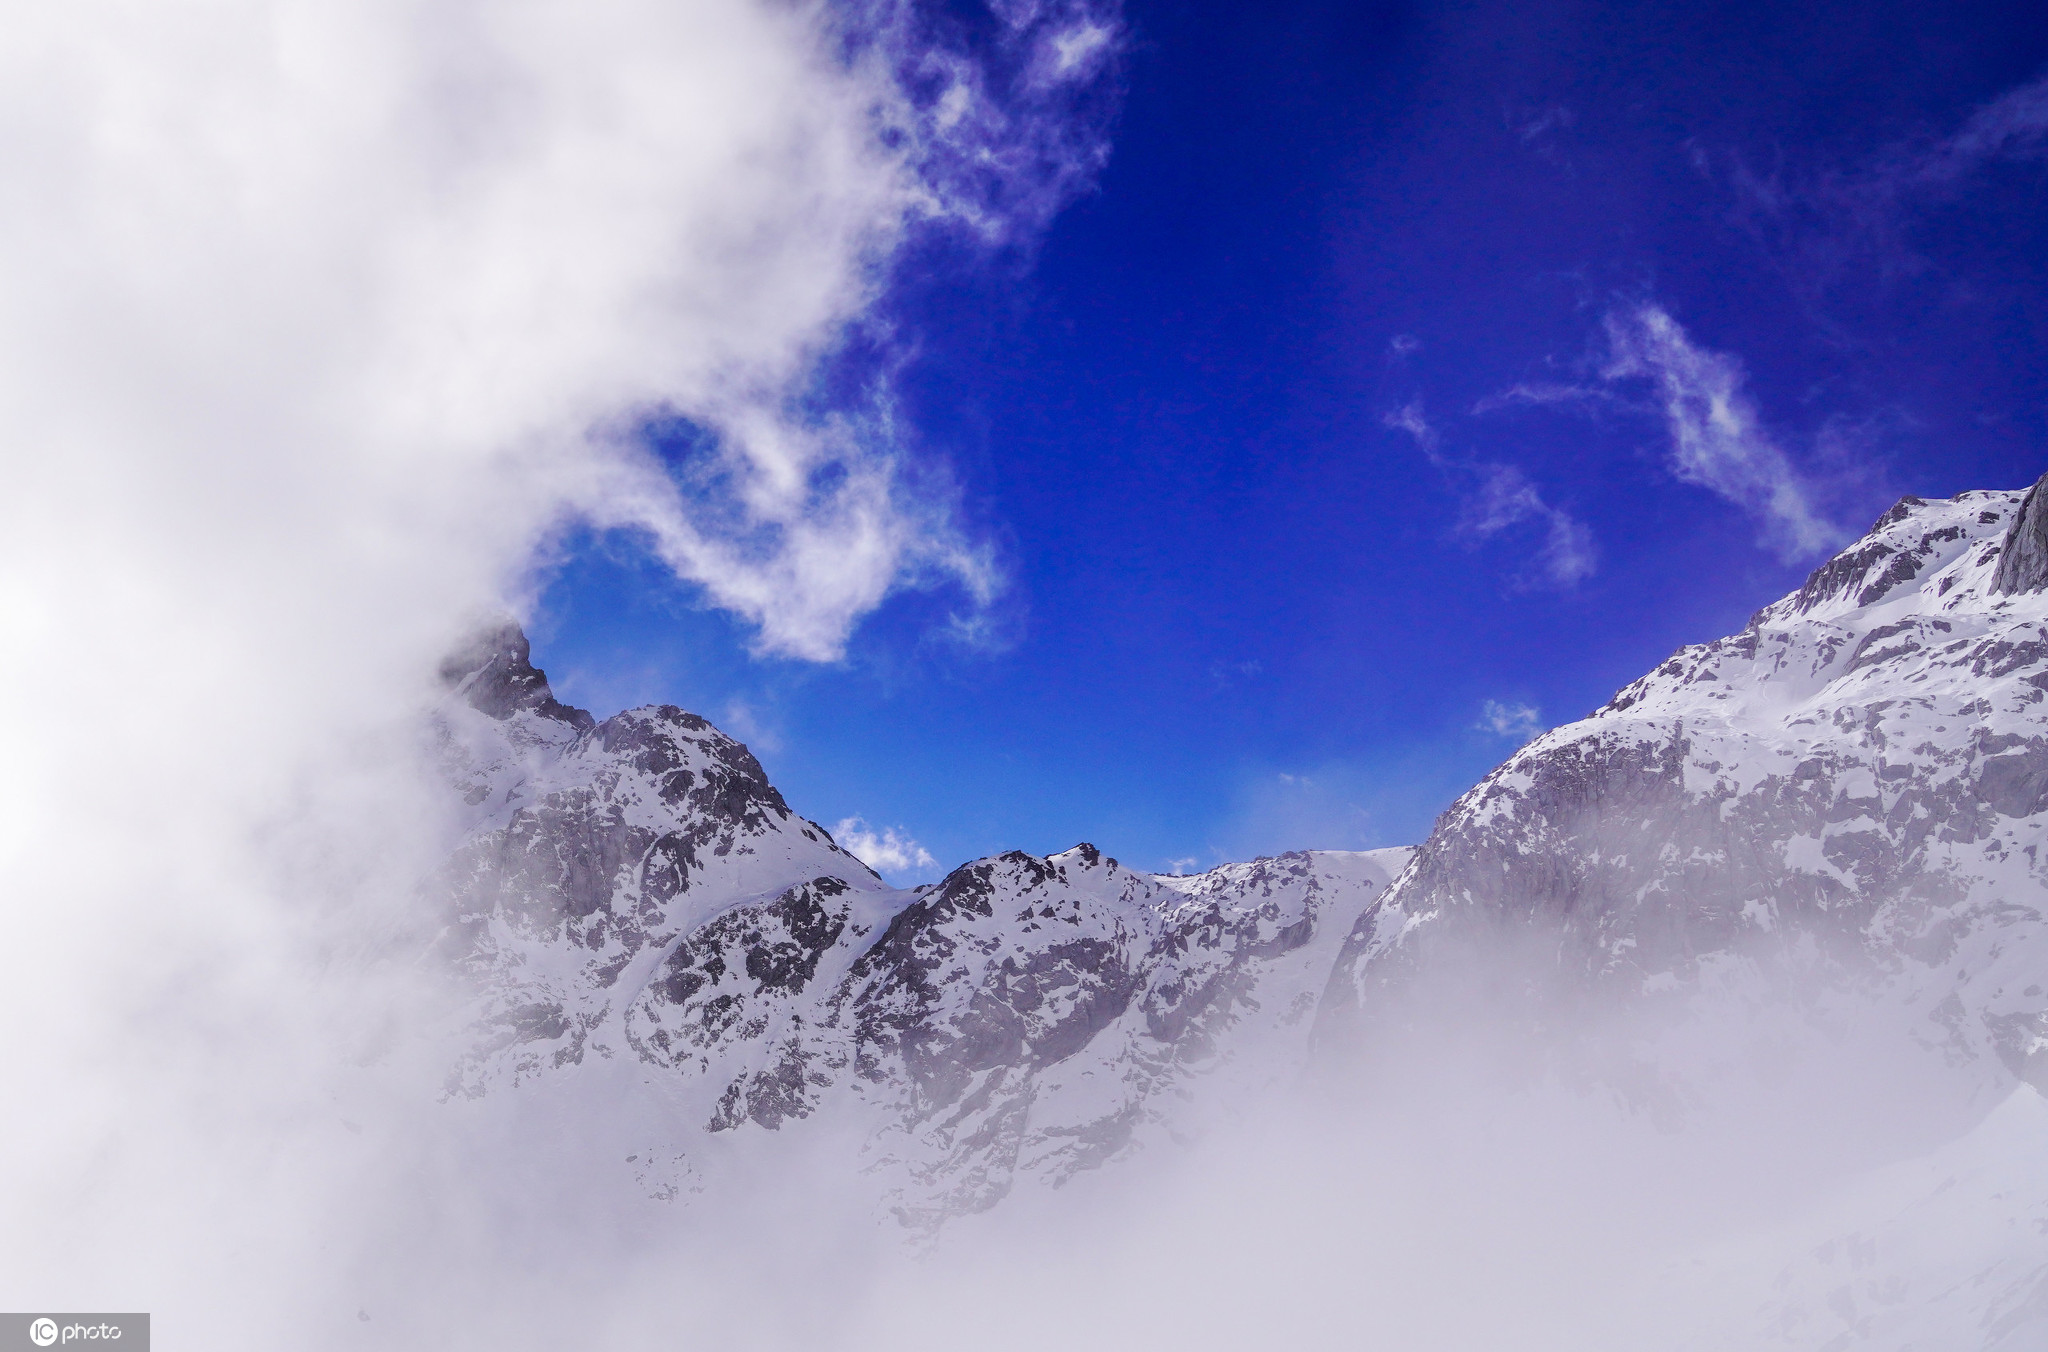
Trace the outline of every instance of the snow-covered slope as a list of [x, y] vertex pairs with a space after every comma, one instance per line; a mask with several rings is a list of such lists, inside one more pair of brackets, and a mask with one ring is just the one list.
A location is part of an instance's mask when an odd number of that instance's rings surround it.
[[1981, 1067], [1988, 1089], [2002, 1094], [2018, 1075], [2040, 1076], [2048, 1021], [2048, 938], [2040, 908], [2048, 872], [2048, 573], [2009, 566], [2004, 543], [2041, 529], [2048, 493], [1969, 492], [1947, 501], [1903, 500], [1797, 592], [1757, 613], [1742, 634], [1683, 649], [1586, 719], [1545, 733], [1512, 757], [1447, 811], [1405, 874], [1350, 935], [1323, 1014], [1326, 1030], [1349, 1025], [1371, 1036], [1376, 1010], [1431, 966], [1434, 954], [1464, 951], [1477, 935], [1520, 930], [1556, 937], [1561, 966], [1592, 986], [1651, 992], [1687, 989], [1705, 965], [1790, 959], [1883, 987], [1919, 1014], [1918, 1035]]
[[514, 626], [484, 634], [443, 670], [453, 695], [438, 715], [444, 767], [471, 814], [468, 838], [449, 863], [440, 889], [453, 909], [447, 951], [477, 975], [491, 1032], [460, 1077], [467, 1093], [581, 1059], [593, 1034], [617, 1022], [669, 949], [725, 909], [769, 899], [813, 878], [831, 877], [845, 890], [883, 891], [882, 881], [814, 824], [793, 815], [746, 749], [694, 716], [666, 706], [624, 712], [601, 723], [554, 700], [542, 673], [530, 666], [527, 640]]
[[[1674, 1279], [1670, 1296], [1713, 1313], [1673, 1342], [1685, 1352], [1720, 1352], [1728, 1348], [1799, 1352], [1809, 1349], [1971, 1349], [1983, 1352], [2031, 1352], [2048, 1344], [2048, 1172], [2038, 1165], [2048, 1147], [2048, 1100], [2023, 1084], [1970, 1131], [1926, 1154], [1863, 1174], [1769, 1231], [1742, 1236], [1707, 1252]], [[1730, 1290], [1750, 1293], [1748, 1300], [1727, 1300]]]
[[696, 717], [668, 707], [633, 710], [600, 723], [555, 701], [516, 627], [491, 631], [447, 666], [451, 697], [439, 717], [445, 766], [471, 814], [469, 836], [447, 868], [448, 952], [477, 979], [480, 1019], [454, 1087], [471, 1097], [517, 1092], [523, 1082], [596, 1059], [629, 1059], [659, 1072], [670, 1135], [655, 1151], [686, 1175], [713, 1133], [781, 1131], [814, 1117], [857, 1125], [898, 1215], [915, 1226], [991, 1206], [1024, 1177], [1056, 1184], [1182, 1124], [1190, 1095], [1220, 1102], [1285, 1081], [1303, 1064], [1315, 1003], [1352, 923], [1406, 861], [1407, 850], [1287, 855], [1182, 878], [1135, 873], [1087, 844], [1045, 859], [1015, 852], [961, 866], [935, 886], [893, 891], [818, 826], [791, 813], [746, 749]]

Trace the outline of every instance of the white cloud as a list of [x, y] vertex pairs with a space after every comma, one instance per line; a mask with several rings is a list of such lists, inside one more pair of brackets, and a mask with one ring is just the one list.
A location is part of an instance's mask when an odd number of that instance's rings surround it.
[[1820, 552], [1840, 542], [1845, 532], [1822, 516], [1814, 504], [1815, 490], [1768, 435], [1745, 389], [1745, 375], [1739, 359], [1696, 346], [1677, 322], [1653, 303], [1612, 311], [1604, 319], [1611, 353], [1603, 373], [1610, 380], [1646, 379], [1655, 387], [1670, 439], [1669, 469], [1682, 481], [1701, 486], [1742, 508], [1761, 523], [1764, 543], [1788, 561]]
[[[635, 530], [708, 599], [753, 623], [764, 651], [830, 659], [864, 612], [896, 586], [948, 581], [972, 603], [999, 581], [988, 556], [960, 531], [888, 420], [887, 388], [832, 408], [818, 402], [820, 364], [868, 319], [906, 240], [935, 224], [1020, 240], [1100, 164], [1099, 124], [1065, 117], [1076, 82], [1019, 93], [1020, 70], [1078, 10], [1002, 30], [993, 56], [921, 46], [908, 7], [788, 5], [767, 0], [362, 0], [218, 0], [194, 5], [78, 0], [12, 14], [0, 58], [0, 444], [9, 491], [0, 497], [0, 699], [25, 712], [0, 783], [0, 868], [11, 955], [0, 989], [0, 1083], [25, 1111], [0, 1121], [0, 1262], [23, 1291], [75, 1291], [83, 1273], [227, 1347], [277, 1346], [342, 1304], [358, 1264], [414, 1241], [415, 1200], [479, 1221], [478, 1177], [443, 1167], [429, 1041], [453, 997], [365, 954], [425, 951], [420, 889], [461, 826], [433, 791], [414, 735], [439, 657], [475, 614], [516, 602], [538, 545], [579, 520]], [[637, 436], [650, 417], [684, 420], [707, 433], [705, 454], [673, 479]], [[353, 1150], [336, 1104], [354, 1096], [347, 1116], [389, 1149]], [[457, 1279], [456, 1246], [411, 1255]]]
[[1462, 527], [1475, 538], [1486, 539], [1524, 521], [1541, 521], [1545, 538], [1536, 555], [1543, 581], [1558, 587], [1569, 587], [1591, 576], [1597, 570], [1598, 554], [1590, 529], [1566, 512], [1545, 502], [1536, 488], [1517, 467], [1490, 463], [1476, 467], [1481, 479], [1479, 491], [1467, 500]]
[[1540, 720], [1540, 712], [1534, 706], [1488, 699], [1483, 704], [1480, 719], [1474, 728], [1495, 736], [1512, 739], [1520, 743], [1529, 741], [1544, 730]]
[[1553, 509], [1546, 514], [1545, 541], [1537, 556], [1545, 579], [1557, 587], [1569, 587], [1590, 577], [1597, 570], [1599, 555], [1590, 528], [1566, 513]]
[[760, 711], [746, 701], [734, 699], [727, 703], [719, 720], [720, 727], [756, 752], [765, 751], [772, 753], [782, 750], [783, 744], [780, 734], [764, 719]]
[[1987, 161], [1998, 158], [2033, 159], [2048, 153], [2048, 75], [2013, 89], [1975, 112], [1956, 135], [1922, 158], [1915, 176], [1923, 181], [1936, 182], [1957, 179]]
[[1384, 415], [1382, 419], [1385, 426], [1408, 434], [1433, 464], [1444, 467], [1445, 463], [1441, 458], [1439, 448], [1440, 439], [1436, 431], [1426, 418], [1420, 399], [1412, 399], [1401, 407]]
[[1072, 78], [1087, 71], [1100, 57], [1111, 49], [1117, 34], [1113, 27], [1097, 22], [1085, 21], [1053, 35], [1049, 41], [1055, 56], [1055, 73], [1062, 78]]
[[[940, 88], [929, 117], [911, 129], [943, 213], [998, 242], [1026, 242], [1062, 206], [1089, 183], [1108, 157], [1106, 134], [1115, 81], [1104, 79], [1125, 43], [1116, 0], [987, 0], [999, 37], [993, 48], [973, 53], [925, 48], [900, 64], [908, 70], [907, 86]], [[924, 7], [893, 0], [877, 0], [894, 15], [897, 49], [915, 45], [911, 38], [932, 29]]]
[[1568, 589], [1597, 571], [1598, 551], [1589, 528], [1566, 511], [1549, 504], [1528, 476], [1518, 467], [1496, 462], [1463, 462], [1442, 453], [1439, 434], [1425, 417], [1420, 400], [1413, 400], [1383, 417], [1386, 426], [1409, 434], [1433, 465], [1472, 484], [1461, 509], [1457, 533], [1472, 541], [1488, 540], [1524, 522], [1540, 522], [1544, 541], [1537, 551], [1538, 573], [1523, 581]]
[[1571, 128], [1577, 121], [1576, 114], [1570, 109], [1561, 105], [1550, 105], [1541, 109], [1519, 115], [1511, 110], [1505, 110], [1507, 123], [1523, 143], [1531, 143], [1554, 131]]
[[840, 820], [832, 830], [832, 835], [843, 848], [879, 872], [899, 874], [928, 871], [937, 867], [936, 860], [921, 844], [896, 827], [888, 827], [878, 832], [870, 828], [861, 816], [854, 816]]
[[1506, 408], [1518, 406], [1551, 406], [1575, 404], [1598, 406], [1612, 398], [1607, 392], [1595, 387], [1567, 383], [1538, 381], [1517, 383], [1507, 389], [1480, 399], [1471, 410], [1475, 416], [1481, 416]]
[[[1002, 238], [1036, 228], [1101, 161], [1100, 139], [1058, 116], [1062, 95], [992, 78], [966, 54], [908, 48], [912, 16], [878, 7], [880, 29], [820, 32], [817, 12], [721, 0], [667, 6], [636, 0], [494, 9], [235, 0], [188, 19], [105, 0], [11, 28], [6, 163], [16, 205], [9, 240], [22, 286], [9, 286], [23, 386], [148, 389], [178, 406], [156, 440], [204, 415], [343, 473], [382, 455], [401, 495], [442, 475], [486, 478], [530, 519], [570, 514], [641, 533], [664, 563], [756, 628], [762, 650], [816, 660], [837, 657], [851, 627], [896, 586], [947, 583], [983, 603], [1001, 582], [990, 555], [955, 527], [943, 478], [912, 481], [884, 397], [850, 409], [819, 409], [809, 396], [815, 363], [867, 309], [907, 233], [944, 220]], [[636, 439], [647, 415], [683, 418], [708, 432], [707, 454], [678, 484]], [[966, 96], [927, 99], [895, 71], [939, 60]], [[195, 427], [212, 463], [228, 473], [245, 443]], [[1018, 62], [1047, 39], [1046, 20], [1017, 28]], [[547, 523], [507, 520], [512, 535]]]
[[1504, 123], [1521, 143], [1538, 157], [1569, 173], [1575, 172], [1566, 149], [1569, 139], [1566, 135], [1579, 119], [1570, 108], [1556, 104], [1535, 108], [1516, 108], [1503, 104]]
[[1254, 680], [1264, 673], [1263, 664], [1255, 659], [1242, 659], [1235, 661], [1226, 661], [1218, 659], [1210, 664], [1209, 675], [1213, 688], [1219, 691], [1227, 691]]

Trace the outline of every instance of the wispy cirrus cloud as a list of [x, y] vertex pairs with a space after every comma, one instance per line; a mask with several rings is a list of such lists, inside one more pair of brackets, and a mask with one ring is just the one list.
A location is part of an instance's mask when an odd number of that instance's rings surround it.
[[1577, 124], [1578, 116], [1570, 107], [1555, 103], [1532, 107], [1504, 103], [1502, 109], [1504, 127], [1530, 152], [1569, 175], [1576, 171], [1566, 148], [1565, 135]]
[[1529, 381], [1517, 383], [1505, 389], [1482, 398], [1473, 405], [1472, 414], [1480, 416], [1515, 407], [1592, 406], [1613, 401], [1612, 393], [1598, 386], [1566, 382]]
[[1470, 543], [1490, 540], [1528, 522], [1541, 526], [1542, 541], [1535, 551], [1536, 571], [1522, 576], [1523, 582], [1567, 589], [1591, 576], [1598, 568], [1598, 551], [1591, 530], [1565, 510], [1548, 502], [1535, 484], [1520, 467], [1500, 462], [1470, 461], [1447, 455], [1441, 448], [1441, 436], [1427, 418], [1418, 398], [1383, 416], [1384, 425], [1409, 435], [1433, 465], [1465, 485], [1455, 532]]
[[1921, 155], [1912, 177], [1923, 183], [1949, 182], [1966, 175], [1992, 159], [2048, 159], [2048, 73], [2014, 89], [1976, 110], [1957, 133]]
[[1787, 561], [1813, 555], [1840, 543], [1847, 533], [1818, 509], [1816, 486], [1799, 472], [1765, 427], [1746, 388], [1746, 374], [1739, 358], [1698, 346], [1671, 316], [1655, 304], [1643, 303], [1611, 310], [1603, 321], [1610, 352], [1600, 374], [1610, 382], [1645, 380], [1651, 385], [1670, 440], [1666, 466], [1681, 481], [1701, 486], [1743, 509], [1761, 525], [1763, 543]]
[[1931, 260], [1913, 240], [1916, 219], [1932, 206], [1955, 198], [1994, 164], [2048, 161], [2048, 74], [2043, 74], [1974, 109], [1952, 132], [1926, 130], [1896, 141], [1857, 161], [1813, 164], [1789, 157], [1761, 170], [1738, 152], [1696, 144], [1690, 148], [1697, 169], [1723, 182], [1734, 198], [1733, 220], [1756, 238], [1789, 286], [1824, 327], [1834, 327], [1821, 298], [1838, 285], [1913, 276], [1927, 271]]
[[1467, 500], [1461, 524], [1474, 537], [1486, 540], [1526, 521], [1541, 524], [1544, 542], [1537, 549], [1537, 560], [1542, 577], [1558, 587], [1569, 587], [1593, 575], [1598, 566], [1598, 551], [1590, 528], [1567, 512], [1548, 503], [1523, 471], [1512, 465], [1490, 463], [1480, 466], [1480, 489]]

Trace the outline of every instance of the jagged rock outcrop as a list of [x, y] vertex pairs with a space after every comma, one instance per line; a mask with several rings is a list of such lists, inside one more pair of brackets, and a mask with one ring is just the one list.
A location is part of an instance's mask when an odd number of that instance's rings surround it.
[[489, 1033], [457, 1078], [466, 1093], [482, 1093], [488, 1082], [581, 1061], [590, 1035], [612, 1013], [622, 980], [632, 992], [679, 939], [734, 902], [829, 876], [843, 887], [882, 888], [881, 880], [816, 825], [793, 814], [746, 748], [698, 717], [667, 705], [631, 710], [600, 722], [555, 700], [543, 674], [530, 665], [524, 634], [510, 626], [487, 633], [443, 669], [453, 695], [438, 716], [444, 770], [471, 813], [468, 835], [445, 868], [437, 890], [450, 909], [446, 949], [480, 983]]
[[591, 730], [595, 721], [587, 712], [561, 704], [554, 697], [543, 672], [531, 665], [529, 639], [516, 623], [506, 621], [484, 627], [445, 659], [440, 672], [442, 681], [469, 706], [498, 721], [525, 711], [565, 723], [580, 732]]
[[2028, 492], [2012, 522], [2001, 548], [1992, 590], [2000, 594], [2012, 595], [2039, 591], [2048, 586], [2048, 495], [2042, 492], [2048, 476], [2044, 476]]

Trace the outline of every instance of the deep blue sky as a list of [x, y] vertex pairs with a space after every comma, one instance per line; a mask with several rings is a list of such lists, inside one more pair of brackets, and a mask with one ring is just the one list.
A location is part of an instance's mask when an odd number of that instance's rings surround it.
[[[1777, 3], [1763, 4], [1133, 4], [1113, 158], [1094, 192], [1063, 214], [1029, 262], [914, 261], [891, 305], [921, 354], [903, 375], [901, 411], [922, 456], [951, 463], [973, 529], [995, 542], [1012, 583], [994, 615], [1002, 647], [968, 653], [938, 635], [950, 597], [904, 593], [867, 621], [838, 666], [749, 658], [744, 630], [663, 577], [625, 541], [584, 542], [548, 588], [534, 640], [562, 695], [600, 713], [659, 698], [701, 711], [752, 745], [797, 810], [830, 824], [850, 814], [909, 831], [945, 866], [1002, 848], [1050, 852], [1087, 838], [1139, 868], [1306, 848], [1407, 843], [1515, 743], [1482, 726], [1486, 701], [1537, 710], [1543, 726], [1580, 716], [1679, 645], [1734, 631], [1818, 561], [1767, 547], [1755, 512], [1671, 470], [1672, 434], [1647, 380], [1617, 377], [1605, 317], [1657, 307], [1702, 351], [1738, 363], [1760, 422], [1821, 514], [1857, 532], [1896, 496], [2022, 485], [2048, 467], [2048, 146], [2023, 91], [2048, 73], [2048, 8], [2038, 4]], [[1590, 542], [1591, 573], [1562, 581], [1541, 551], [1560, 513]], [[1482, 529], [1488, 484], [1533, 492], [1544, 506], [1492, 531]], [[1517, 385], [1579, 391], [1571, 401], [1474, 409]], [[1435, 455], [1388, 419], [1406, 408], [1429, 424]]]

